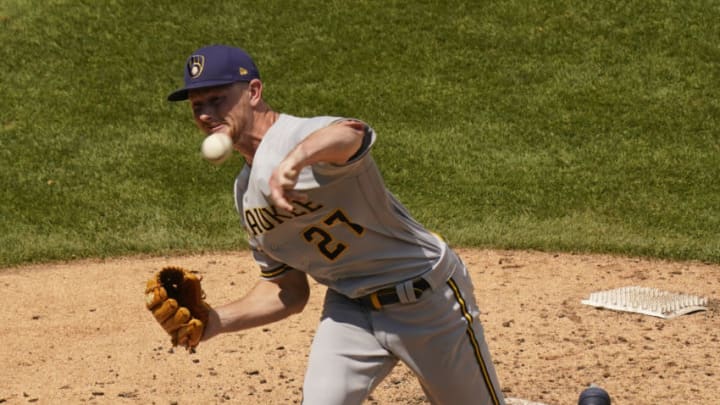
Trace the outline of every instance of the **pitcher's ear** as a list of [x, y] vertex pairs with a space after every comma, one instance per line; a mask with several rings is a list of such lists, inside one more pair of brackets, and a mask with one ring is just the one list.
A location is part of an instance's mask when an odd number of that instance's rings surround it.
[[248, 87], [248, 92], [250, 99], [252, 105], [255, 105], [262, 100], [262, 94], [263, 86], [262, 82], [258, 79], [254, 79], [249, 82]]

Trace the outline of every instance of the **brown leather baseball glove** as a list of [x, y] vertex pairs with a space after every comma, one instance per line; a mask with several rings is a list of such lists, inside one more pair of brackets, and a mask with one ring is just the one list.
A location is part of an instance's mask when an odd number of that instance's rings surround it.
[[146, 306], [164, 329], [171, 337], [172, 346], [184, 346], [189, 350], [193, 350], [199, 344], [208, 320], [210, 307], [204, 300], [204, 296], [201, 286], [201, 279], [184, 268], [172, 266], [168, 266], [156, 273], [154, 277], [148, 280], [145, 292]]

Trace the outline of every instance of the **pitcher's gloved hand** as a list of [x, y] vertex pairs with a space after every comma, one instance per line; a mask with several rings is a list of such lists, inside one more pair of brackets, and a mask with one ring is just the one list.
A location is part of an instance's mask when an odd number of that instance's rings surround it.
[[209, 317], [210, 307], [204, 300], [204, 296], [201, 286], [201, 279], [184, 268], [172, 266], [168, 266], [156, 273], [154, 277], [148, 280], [145, 291], [146, 307], [151, 311], [155, 318], [170, 336], [173, 346], [183, 346], [192, 351], [199, 344]]

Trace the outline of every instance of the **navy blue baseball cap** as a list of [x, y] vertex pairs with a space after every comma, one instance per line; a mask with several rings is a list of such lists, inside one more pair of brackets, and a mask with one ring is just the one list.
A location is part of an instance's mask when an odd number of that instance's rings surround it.
[[240, 48], [223, 45], [211, 45], [196, 50], [187, 60], [185, 68], [184, 80], [185, 86], [169, 94], [167, 98], [170, 101], [179, 101], [188, 99], [188, 90], [225, 85], [237, 82], [247, 82], [260, 77], [257, 67], [249, 54]]

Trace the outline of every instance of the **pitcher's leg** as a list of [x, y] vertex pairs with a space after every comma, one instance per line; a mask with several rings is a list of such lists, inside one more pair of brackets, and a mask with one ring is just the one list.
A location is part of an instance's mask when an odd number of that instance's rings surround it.
[[357, 304], [329, 290], [325, 300], [323, 315], [312, 345], [303, 390], [303, 404], [342, 405], [362, 404], [379, 382], [388, 375], [398, 360], [379, 344], [372, 331], [368, 311]]
[[[504, 403], [504, 399], [484, 333], [479, 317], [479, 311], [474, 298], [472, 285], [470, 280], [459, 273], [457, 278], [451, 278], [448, 282], [448, 286], [452, 291], [457, 304], [457, 310], [467, 322], [465, 329], [465, 337], [460, 337], [456, 353], [446, 352], [450, 360], [456, 369], [462, 374], [467, 373], [468, 376], [475, 375], [472, 379], [474, 386], [467, 384], [466, 389], [452, 392], [448, 398], [448, 391], [436, 385], [424, 388], [431, 393], [430, 397], [438, 399], [432, 403], [441, 404], [449, 403], [458, 404], [498, 405]], [[479, 375], [472, 373], [479, 370]]]
[[493, 405], [504, 404], [503, 396], [478, 316], [479, 312], [474, 298], [472, 285], [465, 269], [458, 269], [446, 284], [414, 304], [394, 306], [378, 313], [384, 319], [382, 327], [393, 331], [393, 337], [388, 340], [390, 349], [415, 372], [429, 400], [435, 405]]

